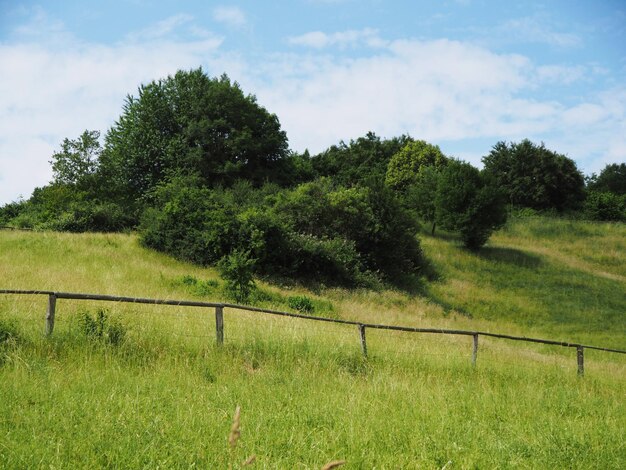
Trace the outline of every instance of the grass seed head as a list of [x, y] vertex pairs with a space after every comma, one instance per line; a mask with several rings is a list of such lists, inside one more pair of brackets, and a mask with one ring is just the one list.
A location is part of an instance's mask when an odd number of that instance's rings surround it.
[[234, 449], [240, 437], [240, 408], [239, 404], [236, 408], [231, 429], [228, 440], [229, 446]]
[[322, 467], [322, 470], [329, 470], [337, 468], [345, 464], [347, 462], [344, 460], [337, 460], [329, 462], [327, 464]]

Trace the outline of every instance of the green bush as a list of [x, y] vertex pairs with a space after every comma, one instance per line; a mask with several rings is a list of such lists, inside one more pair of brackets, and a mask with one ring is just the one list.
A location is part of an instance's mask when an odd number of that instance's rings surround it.
[[249, 301], [251, 293], [256, 287], [253, 277], [256, 260], [250, 257], [250, 253], [248, 252], [236, 249], [231, 253], [220, 260], [218, 267], [220, 274], [225, 281], [225, 289], [228, 295], [235, 299], [237, 302], [244, 303]]
[[290, 296], [287, 300], [289, 307], [295, 310], [299, 311], [303, 313], [313, 313], [315, 309], [314, 305], [310, 298], [303, 296]]
[[330, 179], [322, 179], [279, 192], [269, 188], [256, 189], [243, 185], [235, 188], [214, 190], [199, 186], [192, 180], [174, 177], [168, 184], [160, 185], [150, 196], [154, 207], [145, 212], [141, 227], [141, 241], [147, 246], [201, 265], [213, 265], [233, 253], [247, 253], [255, 262], [256, 272], [261, 275], [289, 278], [318, 284], [354, 286], [371, 284], [376, 278], [393, 279], [418, 270], [422, 263], [422, 253], [416, 236], [417, 228], [415, 222], [401, 206], [394, 193], [383, 185], [357, 186], [350, 188], [335, 187]]
[[588, 194], [584, 204], [583, 211], [585, 217], [591, 220], [604, 221], [626, 221], [626, 195], [622, 196], [609, 192], [590, 191]]
[[118, 321], [111, 319], [105, 310], [99, 309], [94, 316], [87, 312], [82, 312], [78, 322], [81, 333], [87, 338], [92, 341], [99, 342], [116, 346], [120, 345], [125, 339], [126, 335], [126, 328]]

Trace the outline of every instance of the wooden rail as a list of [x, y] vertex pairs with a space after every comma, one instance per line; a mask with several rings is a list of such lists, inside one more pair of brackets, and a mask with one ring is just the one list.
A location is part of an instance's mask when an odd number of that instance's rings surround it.
[[327, 318], [234, 304], [180, 300], [167, 300], [106, 295], [35, 290], [12, 290], [0, 289], [0, 294], [31, 295], [48, 295], [48, 302], [46, 316], [45, 330], [47, 335], [53, 334], [57, 300], [64, 299], [105, 301], [162, 305], [198, 307], [215, 309], [216, 334], [216, 341], [219, 346], [224, 343], [224, 319], [223, 314], [224, 308], [228, 308], [281, 316], [348, 325], [358, 326], [359, 335], [363, 354], [367, 358], [366, 328], [407, 332], [469, 336], [473, 336], [472, 365], [476, 366], [479, 336], [560, 346], [565, 347], [576, 348], [578, 372], [580, 376], [584, 375], [584, 350], [589, 349], [613, 353], [626, 354], [626, 350], [615, 349], [576, 343], [517, 336], [480, 331], [432, 328], [424, 328], [368, 323], [337, 319]]

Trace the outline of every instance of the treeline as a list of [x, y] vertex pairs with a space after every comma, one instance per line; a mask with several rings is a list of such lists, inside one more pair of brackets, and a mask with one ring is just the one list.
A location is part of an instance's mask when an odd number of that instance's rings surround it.
[[313, 156], [291, 151], [277, 116], [268, 112], [227, 77], [209, 78], [201, 69], [185, 71], [140, 87], [137, 96], [127, 96], [121, 115], [101, 141], [98, 131], [86, 131], [75, 140], [65, 139], [52, 158], [53, 182], [35, 190], [30, 198], [0, 207], [0, 224], [75, 232], [139, 230], [144, 245], [202, 265], [231, 263], [230, 270], [254, 268], [260, 274], [350, 286], [387, 281], [396, 282], [418, 274], [425, 264], [417, 236], [419, 223], [426, 223], [434, 234], [438, 228], [458, 232], [466, 247], [478, 250], [505, 221], [510, 207], [542, 211], [575, 211], [595, 220], [626, 220], [626, 164], [607, 166], [600, 175], [585, 179], [571, 159], [526, 140], [518, 143], [498, 142], [483, 159], [484, 170], [443, 154], [437, 146], [405, 136], [384, 140], [371, 133]]

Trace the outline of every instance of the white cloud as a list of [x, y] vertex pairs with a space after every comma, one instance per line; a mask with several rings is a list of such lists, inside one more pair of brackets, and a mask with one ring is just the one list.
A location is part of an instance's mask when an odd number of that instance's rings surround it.
[[222, 6], [214, 9], [213, 12], [213, 16], [216, 21], [220, 22], [232, 27], [241, 27], [246, 25], [247, 21], [246, 16], [242, 9], [238, 7], [232, 6]]
[[[519, 140], [527, 136], [577, 160], [585, 171], [599, 171], [606, 162], [626, 161], [626, 91], [623, 87], [596, 94], [585, 93], [573, 105], [562, 101], [559, 94], [547, 93], [543, 85], [555, 86], [573, 79], [584, 82], [594, 76], [593, 68], [544, 64], [537, 66], [526, 56], [495, 53], [486, 48], [464, 42], [445, 40], [428, 41], [408, 40], [385, 41], [373, 30], [326, 34], [318, 44], [341, 47], [362, 44], [373, 38], [382, 41], [358, 58], [347, 58], [326, 48], [248, 58], [233, 51], [224, 51], [221, 39], [197, 27], [192, 18], [178, 14], [114, 45], [86, 44], [71, 36], [58, 22], [49, 27], [41, 16], [36, 18], [44, 36], [37, 36], [34, 25], [24, 26], [14, 42], [0, 44], [0, 63], [5, 73], [0, 74], [0, 204], [30, 194], [33, 188], [47, 183], [51, 176], [48, 161], [64, 137], [75, 138], [86, 128], [105, 132], [119, 115], [125, 94], [135, 93], [138, 85], [173, 73], [177, 70], [202, 66], [211, 76], [227, 72], [248, 93], [256, 93], [259, 103], [278, 115], [294, 149], [318, 152], [335, 143], [364, 135], [368, 130], [387, 137], [408, 133], [455, 150], [478, 165], [481, 153], [476, 142], [485, 142], [483, 154], [498, 140]], [[464, 151], [463, 143], [472, 141], [471, 151]]]
[[[124, 98], [128, 93], [135, 94], [139, 84], [174, 73], [178, 69], [196, 68], [202, 63], [212, 74], [218, 74], [225, 70], [239, 72], [242, 67], [219, 53], [220, 40], [214, 37], [185, 40], [165, 40], [162, 34], [149, 35], [152, 40], [140, 35], [127, 42], [109, 46], [82, 43], [56, 24], [53, 33], [39, 41], [0, 43], [0, 61], [3, 71], [0, 78], [0, 205], [21, 196], [28, 197], [34, 187], [47, 184], [52, 176], [48, 161], [64, 137], [75, 138], [85, 129], [96, 129], [105, 132], [120, 114]], [[168, 21], [155, 25], [152, 31], [163, 31], [180, 23], [180, 21]], [[20, 33], [20, 38], [29, 27], [25, 26]], [[42, 23], [41, 17], [36, 17], [37, 23]]]
[[317, 31], [306, 33], [302, 35], [289, 38], [288, 42], [293, 45], [311, 47], [316, 49], [320, 49], [332, 46], [347, 47], [355, 47], [362, 44], [372, 47], [382, 47], [387, 43], [378, 36], [378, 30], [367, 28], [362, 30], [350, 30], [342, 32], [337, 32], [329, 34], [323, 32]]
[[170, 36], [175, 30], [184, 25], [193, 21], [193, 17], [186, 14], [178, 14], [156, 23], [140, 31], [132, 33], [127, 38], [133, 41], [146, 40], [151, 40], [165, 37], [166, 36]]
[[543, 43], [560, 47], [573, 47], [582, 44], [582, 39], [578, 35], [568, 32], [560, 32], [554, 31], [552, 27], [548, 25], [539, 17], [523, 17], [505, 22], [500, 28], [501, 32], [510, 38], [514, 38], [518, 40], [535, 43]]

